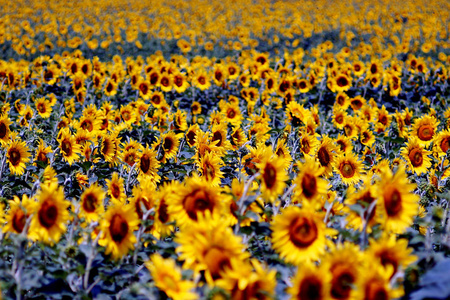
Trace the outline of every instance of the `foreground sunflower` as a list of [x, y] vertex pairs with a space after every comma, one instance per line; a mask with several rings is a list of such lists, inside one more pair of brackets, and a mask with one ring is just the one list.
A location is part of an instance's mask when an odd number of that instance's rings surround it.
[[294, 180], [296, 186], [294, 190], [294, 201], [301, 202], [299, 201], [305, 200], [311, 203], [317, 200], [326, 194], [328, 182], [324, 179], [319, 176], [323, 173], [323, 167], [320, 166], [318, 162], [317, 162], [312, 159], [308, 159], [306, 156], [306, 162], [303, 164], [298, 164], [299, 172], [297, 176]]
[[214, 214], [221, 214], [223, 209], [223, 205], [220, 194], [221, 188], [211, 186], [209, 182], [195, 174], [194, 176], [186, 179], [183, 185], [178, 188], [171, 196], [168, 200], [168, 210], [170, 214], [174, 216], [178, 226], [183, 226], [197, 222], [198, 215], [203, 215], [207, 212]]
[[331, 274], [329, 270], [322, 265], [319, 267], [315, 266], [313, 263], [309, 262], [303, 264], [299, 266], [295, 276], [292, 280], [292, 286], [287, 289], [287, 293], [291, 295], [291, 299], [312, 300], [329, 300], [330, 298], [329, 293], [331, 281]]
[[266, 300], [273, 299], [273, 295], [276, 284], [276, 270], [270, 270], [265, 268], [255, 259], [253, 259], [249, 262], [233, 258], [231, 261], [230, 267], [226, 267], [224, 272], [222, 278], [216, 281], [216, 285], [222, 288], [230, 293], [231, 299], [240, 300], [253, 299]]
[[175, 261], [169, 258], [165, 259], [159, 254], [153, 254], [150, 259], [145, 265], [151, 273], [155, 286], [164, 292], [169, 297], [175, 300], [183, 300], [198, 299], [198, 295], [191, 291], [195, 288], [195, 283], [187, 280], [183, 280], [180, 268], [176, 267]]
[[417, 119], [416, 119], [412, 127], [411, 135], [417, 138], [419, 142], [422, 146], [426, 147], [430, 145], [436, 133], [437, 127], [439, 125], [439, 121], [433, 116], [429, 115], [425, 115]]
[[275, 216], [271, 226], [272, 230], [272, 248], [288, 263], [292, 263], [297, 265], [305, 261], [310, 261], [319, 259], [320, 255], [324, 253], [327, 242], [325, 236], [335, 231], [326, 228], [322, 214], [316, 213], [313, 207], [308, 206], [301, 208], [295, 206], [291, 206], [283, 210], [281, 214]]
[[11, 131], [9, 127], [12, 123], [9, 118], [7, 114], [2, 115], [0, 111], [0, 145], [3, 145], [7, 143], [9, 139], [9, 136]]
[[389, 169], [384, 169], [381, 178], [377, 192], [377, 208], [384, 216], [384, 226], [386, 231], [394, 233], [402, 233], [412, 224], [414, 217], [418, 214], [419, 208], [419, 196], [413, 193], [416, 186], [417, 185], [409, 183], [404, 166], [400, 165], [395, 174]]
[[41, 189], [36, 196], [37, 201], [30, 227], [30, 238], [44, 242], [52, 245], [60, 240], [61, 235], [66, 231], [66, 224], [69, 219], [68, 207], [70, 206], [70, 202], [64, 199], [64, 193], [63, 188], [56, 183], [51, 183], [47, 185], [41, 185]]
[[26, 166], [25, 164], [30, 161], [30, 155], [29, 150], [25, 142], [16, 139], [11, 141], [6, 153], [7, 161], [9, 165], [11, 174], [20, 175], [24, 174]]
[[140, 221], [135, 212], [134, 211], [134, 207], [130, 205], [110, 205], [101, 221], [100, 227], [102, 234], [101, 238], [99, 240], [99, 245], [106, 247], [105, 254], [111, 254], [112, 258], [116, 260], [121, 258], [129, 252], [129, 250], [134, 249], [134, 244], [136, 243], [136, 239], [134, 232], [138, 227]]
[[199, 215], [198, 222], [190, 224], [192, 226], [186, 226], [180, 229], [174, 240], [179, 245], [176, 249], [180, 260], [184, 260], [183, 268], [192, 270], [196, 273], [203, 271], [206, 280], [208, 284], [213, 285], [214, 281], [222, 277], [222, 273], [226, 267], [230, 267], [232, 258], [242, 261], [250, 256], [244, 249], [241, 237], [234, 235], [231, 229], [223, 219], [213, 216], [208, 212], [203, 215]]

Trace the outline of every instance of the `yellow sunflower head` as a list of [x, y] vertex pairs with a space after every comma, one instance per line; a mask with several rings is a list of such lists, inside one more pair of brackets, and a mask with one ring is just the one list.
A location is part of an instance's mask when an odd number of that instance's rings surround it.
[[17, 175], [21, 175], [24, 173], [26, 166], [25, 164], [30, 161], [30, 155], [29, 150], [25, 142], [17, 139], [11, 141], [7, 150], [6, 155], [7, 161], [9, 165], [11, 174]]
[[104, 212], [104, 206], [103, 201], [106, 194], [100, 186], [96, 183], [94, 183], [82, 193], [80, 200], [80, 208], [81, 216], [85, 217], [87, 222], [95, 221], [99, 220]]
[[429, 156], [432, 152], [425, 150], [422, 143], [420, 143], [418, 139], [413, 137], [407, 142], [405, 147], [402, 147], [401, 152], [402, 156], [407, 161], [408, 169], [419, 175], [423, 174], [428, 172], [428, 170], [431, 166], [431, 160]]

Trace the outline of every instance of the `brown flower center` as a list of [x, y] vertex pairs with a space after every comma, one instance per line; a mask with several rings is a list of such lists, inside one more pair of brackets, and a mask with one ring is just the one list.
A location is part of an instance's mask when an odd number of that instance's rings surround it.
[[336, 81], [337, 85], [340, 87], [344, 87], [348, 85], [349, 83], [347, 79], [348, 78], [346, 78], [342, 76], [340, 76]]
[[305, 217], [299, 217], [292, 221], [289, 227], [289, 233], [291, 242], [296, 246], [300, 248], [306, 248], [310, 246], [317, 239], [318, 235], [318, 230], [316, 225], [314, 221], [309, 219]]
[[203, 190], [197, 190], [186, 196], [183, 202], [184, 207], [190, 219], [197, 220], [197, 212], [203, 212], [207, 210], [212, 211], [214, 207], [214, 203], [208, 194]]
[[[450, 137], [446, 137], [444, 138], [443, 138], [440, 144], [441, 150], [446, 153], [450, 147]], [[1, 135], [0, 137], [1, 139]]]
[[169, 219], [168, 209], [168, 205], [166, 203], [164, 199], [162, 199], [159, 206], [158, 213], [158, 218], [161, 223], [167, 223]]
[[129, 227], [127, 221], [124, 217], [119, 214], [116, 214], [112, 216], [110, 223], [109, 230], [113, 241], [117, 243], [121, 243], [127, 235], [128, 233]]
[[277, 172], [276, 168], [271, 164], [269, 163], [265, 166], [264, 171], [263, 178], [264, 182], [269, 189], [270, 189], [275, 185], [277, 176]]
[[72, 152], [72, 146], [71, 142], [66, 139], [62, 141], [61, 145], [61, 149], [66, 156], [71, 156]]
[[114, 183], [111, 186], [111, 193], [114, 198], [117, 199], [119, 198], [121, 193], [120, 192], [120, 186], [119, 188], [118, 184]]
[[143, 154], [140, 160], [141, 164], [140, 165], [141, 171], [145, 174], [147, 173], [150, 168], [150, 158], [147, 154]]
[[0, 123], [0, 139], [4, 139], [6, 137], [8, 130], [8, 129], [5, 123], [1, 122]]
[[166, 137], [164, 140], [163, 146], [164, 150], [164, 151], [169, 152], [172, 150], [174, 144], [171, 138]]
[[323, 147], [321, 147], [318, 152], [318, 158], [320, 163], [323, 167], [327, 167], [330, 162], [331, 159], [329, 154], [327, 150]]
[[351, 163], [348, 161], [344, 161], [344, 162], [340, 164], [339, 169], [342, 176], [346, 178], [352, 178], [354, 175], [356, 171], [355, 166]]
[[55, 204], [45, 201], [41, 206], [41, 207], [38, 212], [38, 218], [41, 225], [47, 229], [49, 229], [56, 223], [58, 214], [58, 209]]
[[94, 194], [90, 193], [87, 193], [89, 194], [85, 195], [83, 203], [83, 207], [86, 212], [91, 213], [95, 211], [97, 205], [98, 199]]
[[364, 299], [369, 300], [388, 300], [389, 298], [388, 292], [386, 290], [384, 286], [383, 282], [373, 280], [368, 282], [365, 288], [365, 295]]
[[434, 134], [434, 128], [430, 125], [422, 125], [418, 130], [417, 134], [420, 140], [424, 141], [428, 141], [432, 139]]
[[352, 284], [354, 283], [355, 279], [354, 274], [350, 271], [348, 266], [342, 263], [332, 267], [331, 271], [333, 276], [331, 284], [332, 284], [331, 289], [331, 295], [336, 299], [348, 299], [352, 288]]
[[214, 247], [206, 251], [205, 258], [206, 265], [207, 265], [213, 279], [217, 279], [221, 277], [220, 272], [224, 270], [225, 267], [229, 267], [230, 265], [230, 261], [229, 257], [225, 254], [223, 250], [216, 247]]
[[14, 148], [9, 151], [9, 160], [12, 165], [15, 166], [19, 165], [21, 161], [21, 155], [18, 149]]
[[423, 161], [423, 157], [422, 152], [420, 148], [415, 148], [411, 150], [408, 156], [410, 160], [412, 165], [415, 167], [419, 167], [422, 165]]
[[303, 279], [300, 285], [299, 292], [298, 296], [297, 294], [297, 299], [302, 300], [318, 300], [323, 299], [322, 290], [322, 282], [319, 278], [312, 276], [310, 276]]
[[14, 230], [18, 233], [21, 233], [23, 230], [25, 226], [26, 222], [26, 216], [22, 209], [19, 209], [14, 215], [12, 219], [12, 226]]
[[395, 188], [391, 187], [392, 188], [388, 189], [384, 192], [384, 200], [387, 214], [391, 217], [396, 216], [402, 209], [402, 200], [400, 192]]
[[315, 176], [308, 173], [306, 173], [303, 177], [302, 183], [301, 184], [303, 192], [304, 195], [308, 198], [312, 198], [317, 192], [317, 181]]

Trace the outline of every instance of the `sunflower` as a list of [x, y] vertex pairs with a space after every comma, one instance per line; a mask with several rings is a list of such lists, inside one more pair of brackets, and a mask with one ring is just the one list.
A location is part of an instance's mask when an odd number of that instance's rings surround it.
[[195, 144], [198, 130], [199, 132], [199, 127], [197, 123], [195, 123], [189, 127], [185, 134], [185, 138], [187, 143], [190, 147], [193, 147]]
[[347, 185], [353, 185], [357, 183], [361, 180], [361, 176], [363, 172], [363, 168], [362, 163], [359, 159], [354, 153], [350, 152], [343, 155], [338, 156], [338, 157], [334, 163], [334, 167], [337, 173], [340, 174], [342, 182]]
[[327, 243], [325, 235], [334, 230], [328, 230], [323, 220], [323, 215], [315, 212], [313, 207], [307, 205], [301, 209], [296, 206], [290, 206], [286, 208], [279, 214], [274, 217], [271, 227], [272, 231], [272, 248], [288, 263], [292, 263], [297, 265], [305, 261], [317, 260], [325, 252], [325, 248]]
[[330, 298], [329, 293], [331, 281], [331, 275], [330, 271], [323, 266], [317, 267], [312, 262], [308, 262], [301, 264], [298, 268], [295, 276], [292, 280], [292, 286], [287, 289], [287, 293], [291, 295], [291, 299], [312, 300], [329, 300]]
[[265, 199], [271, 202], [275, 201], [277, 198], [283, 191], [286, 185], [286, 181], [290, 178], [289, 177], [285, 168], [285, 162], [284, 158], [276, 156], [268, 155], [262, 157], [262, 161], [255, 166], [259, 169], [260, 174], [259, 178], [262, 184], [261, 189], [262, 194]]
[[51, 106], [50, 101], [49, 101], [42, 97], [43, 98], [39, 98], [35, 99], [35, 105], [36, 109], [41, 117], [45, 119], [50, 117], [52, 111], [52, 107]]
[[221, 154], [221, 155], [226, 153], [226, 151], [231, 150], [232, 146], [230, 142], [227, 138], [227, 123], [222, 123], [218, 124], [214, 124], [211, 130], [212, 135], [211, 142], [212, 143], [216, 142], [215, 145], [217, 148], [217, 152]]
[[183, 280], [180, 268], [177, 267], [174, 260], [169, 258], [165, 259], [159, 254], [156, 253], [151, 256], [149, 261], [144, 264], [150, 272], [155, 285], [158, 288], [162, 291], [169, 297], [175, 300], [183, 300], [198, 299], [198, 295], [191, 291], [195, 289], [195, 283], [187, 280]]
[[117, 94], [117, 84], [113, 81], [115, 80], [109, 79], [106, 84], [104, 88], [104, 92], [106, 96], [111, 97]]
[[100, 118], [98, 118], [97, 114], [93, 114], [95, 115], [84, 115], [80, 118], [79, 122], [76, 127], [88, 132], [91, 133], [95, 134], [98, 130], [100, 130], [102, 126], [102, 122]]
[[186, 76], [178, 71], [177, 71], [172, 75], [173, 81], [173, 86], [175, 90], [179, 93], [184, 93], [186, 90], [190, 85], [186, 78]]
[[68, 128], [66, 129], [61, 129], [59, 135], [58, 142], [59, 140], [59, 147], [63, 156], [63, 157], [71, 166], [79, 157], [80, 152], [81, 154], [81, 146], [76, 143], [75, 137], [71, 134], [69, 129]]
[[350, 211], [347, 217], [348, 225], [353, 228], [362, 231], [366, 222], [367, 222], [367, 230], [370, 234], [373, 226], [382, 222], [382, 216], [376, 206], [373, 207], [369, 216], [368, 212], [369, 208], [376, 200], [376, 189], [379, 187], [376, 185], [371, 183], [371, 178], [367, 176], [363, 178], [364, 186], [359, 190], [349, 189], [347, 193], [347, 197], [344, 202], [346, 206], [351, 208], [352, 205], [361, 205], [365, 212], [361, 215], [359, 211], [350, 210]]
[[103, 202], [106, 192], [104, 192], [102, 188], [96, 183], [93, 184], [83, 192], [80, 198], [81, 203], [80, 208], [81, 216], [85, 217], [86, 222], [94, 222], [99, 220], [104, 212], [104, 206]]
[[25, 164], [30, 161], [30, 153], [27, 151], [29, 150], [25, 142], [16, 139], [11, 141], [7, 150], [6, 155], [7, 161], [9, 164], [11, 174], [20, 175], [24, 174], [26, 166]]
[[198, 88], [202, 91], [204, 91], [210, 88], [211, 84], [211, 81], [208, 74], [203, 70], [199, 70], [194, 76], [192, 83], [194, 86]]
[[234, 127], [230, 136], [230, 142], [232, 146], [233, 149], [236, 150], [243, 146], [247, 141], [247, 139], [243, 130], [241, 127]]
[[116, 141], [117, 137], [116, 135], [106, 135], [106, 134], [102, 136], [102, 138], [101, 143], [99, 147], [99, 151], [100, 153], [103, 157], [106, 162], [108, 162], [112, 163], [116, 160], [119, 149], [117, 149], [119, 142]]
[[225, 118], [226, 121], [233, 126], [238, 127], [240, 127], [243, 118], [240, 110], [238, 106], [231, 103], [227, 103], [221, 108], [221, 112], [224, 114]]
[[[28, 198], [29, 197], [25, 194], [22, 195], [22, 200], [18, 197], [14, 195], [14, 199], [9, 201], [9, 206], [10, 208], [8, 212], [5, 217], [6, 224], [4, 226], [2, 230], [4, 234], [8, 232], [12, 233], [19, 234], [24, 230], [27, 220], [34, 212], [35, 202]], [[0, 207], [2, 210], [4, 209]]]
[[336, 109], [340, 109], [344, 111], [349, 107], [350, 103], [350, 99], [348, 95], [344, 92], [339, 92], [336, 96], [334, 108], [335, 107]]
[[156, 142], [153, 146], [154, 149], [157, 149], [157, 151], [162, 153], [161, 162], [164, 163], [168, 160], [175, 157], [177, 154], [180, 141], [180, 138], [184, 135], [182, 134], [175, 134], [172, 130], [167, 133], [162, 135], [161, 136]]
[[105, 254], [111, 254], [113, 259], [117, 260], [127, 254], [129, 250], [133, 249], [136, 242], [136, 238], [134, 232], [138, 227], [140, 221], [134, 211], [134, 207], [130, 205], [113, 205], [109, 206], [101, 221], [100, 226], [102, 234], [99, 240], [99, 245], [106, 247]]
[[108, 194], [111, 198], [113, 202], [115, 202], [123, 204], [125, 203], [126, 197], [124, 186], [124, 180], [121, 176], [120, 178], [118, 173], [114, 172], [112, 175], [111, 180], [107, 179], [105, 179], [107, 187], [108, 187]]
[[339, 136], [334, 140], [339, 149], [342, 153], [351, 153], [353, 150], [353, 144], [350, 138], [347, 137], [343, 135], [339, 134]]
[[304, 131], [301, 135], [299, 143], [300, 150], [305, 156], [314, 156], [320, 144], [320, 143], [315, 135], [310, 135], [305, 132]]
[[412, 127], [411, 135], [418, 139], [418, 141], [422, 146], [427, 147], [431, 144], [436, 133], [437, 126], [439, 125], [439, 121], [435, 118], [429, 115], [425, 115], [417, 119], [416, 119]]
[[276, 284], [276, 270], [270, 270], [264, 267], [255, 259], [253, 259], [249, 262], [233, 258], [230, 263], [230, 267], [225, 267], [222, 278], [216, 281], [217, 286], [229, 292], [232, 299], [238, 300], [255, 299], [265, 300], [274, 299], [274, 291]]
[[420, 197], [412, 192], [417, 185], [409, 183], [404, 166], [400, 165], [394, 175], [390, 169], [385, 169], [382, 174], [377, 191], [377, 210], [380, 210], [384, 217], [384, 227], [388, 232], [397, 233], [401, 233], [412, 224], [414, 217], [417, 215], [419, 207], [418, 202]]
[[342, 244], [338, 244], [335, 246], [331, 247], [331, 251], [322, 259], [322, 265], [331, 272], [331, 284], [329, 288], [330, 294], [329, 293], [331, 299], [336, 299], [348, 300], [353, 299], [356, 291], [353, 287], [356, 282], [360, 277], [364, 277], [362, 271], [363, 256], [358, 246], [348, 242]]
[[298, 167], [300, 171], [296, 177], [293, 182], [296, 186], [294, 190], [294, 195], [293, 200], [297, 203], [305, 200], [311, 203], [317, 200], [327, 193], [327, 186], [328, 182], [322, 178], [320, 178], [320, 175], [323, 174], [323, 167], [320, 166], [320, 164], [311, 158], [306, 158], [305, 156], [306, 160], [304, 164], [299, 164]]
[[0, 115], [0, 145], [4, 145], [8, 142], [10, 133], [11, 131], [9, 127], [12, 123], [9, 118], [7, 114], [3, 115]]
[[197, 221], [199, 215], [204, 215], [207, 211], [212, 214], [221, 214], [223, 210], [221, 198], [220, 194], [221, 190], [220, 188], [211, 186], [204, 177], [200, 177], [196, 174], [192, 177], [186, 178], [184, 184], [178, 188], [168, 201], [169, 208], [168, 211], [173, 216], [179, 226], [191, 225]]
[[440, 131], [435, 137], [433, 141], [434, 147], [433, 147], [437, 152], [439, 157], [445, 156], [447, 152], [450, 148], [450, 130], [448, 129], [446, 130]]
[[198, 165], [198, 170], [206, 180], [211, 186], [219, 186], [224, 175], [220, 168], [224, 164], [221, 158], [214, 153], [209, 152], [200, 158], [200, 162]]
[[393, 288], [391, 285], [390, 280], [392, 273], [392, 268], [388, 269], [388, 271], [380, 264], [376, 261], [372, 261], [368, 260], [365, 268], [371, 272], [365, 272], [364, 276], [359, 276], [355, 284], [356, 288], [355, 295], [355, 299], [376, 300], [383, 300], [396, 299], [401, 297], [404, 293], [402, 288]]
[[399, 271], [403, 270], [418, 259], [418, 256], [412, 255], [413, 249], [408, 247], [408, 240], [404, 239], [396, 239], [395, 235], [389, 235], [385, 234], [378, 241], [371, 239], [370, 244], [368, 251], [369, 257], [373, 257], [377, 261], [378, 261], [388, 270], [391, 266], [393, 271], [391, 277], [391, 278]]
[[310, 111], [306, 109], [300, 104], [294, 101], [291, 101], [286, 107], [286, 114], [287, 118], [286, 119], [287, 125], [289, 125], [293, 127], [299, 127], [306, 119], [306, 118], [311, 116], [311, 115]]
[[172, 194], [176, 192], [181, 183], [174, 181], [167, 183], [167, 182], [160, 185], [155, 197], [156, 198], [154, 206], [155, 211], [153, 227], [152, 228], [152, 234], [157, 238], [165, 237], [170, 235], [175, 229], [174, 221], [172, 216], [169, 212], [168, 207], [168, 200]]
[[344, 92], [349, 90], [352, 84], [351, 79], [352, 78], [343, 73], [341, 73], [333, 78], [333, 88], [335, 92]]
[[46, 146], [46, 143], [41, 139], [40, 139], [38, 144], [38, 148], [37, 148], [35, 157], [34, 161], [36, 162], [39, 161], [45, 164], [45, 165], [49, 163], [49, 158], [48, 160], [47, 154], [54, 152], [50, 146]]
[[429, 156], [432, 152], [425, 150], [423, 146], [416, 137], [412, 137], [406, 144], [406, 146], [401, 148], [401, 155], [406, 161], [409, 169], [413, 172], [420, 176], [421, 174], [426, 173], [431, 166], [431, 160]]
[[143, 148], [142, 153], [141, 153], [137, 163], [137, 169], [140, 171], [138, 176], [143, 179], [152, 181], [156, 183], [159, 182], [161, 177], [158, 175], [158, 171], [160, 164], [156, 157], [157, 153], [147, 145], [147, 146]]
[[334, 144], [333, 140], [326, 135], [324, 135], [315, 155], [322, 167], [324, 167], [324, 173], [323, 173], [326, 178], [331, 177], [333, 172], [333, 166], [337, 158], [338, 147]]
[[335, 106], [333, 109], [332, 121], [334, 126], [338, 129], [343, 129], [344, 124], [344, 120], [348, 117], [348, 115], [346, 111]]
[[372, 147], [375, 142], [375, 136], [373, 132], [370, 128], [369, 125], [366, 125], [362, 127], [360, 134], [360, 143], [370, 148], [371, 147]]
[[176, 249], [179, 259], [184, 261], [183, 269], [192, 269], [197, 275], [200, 271], [204, 271], [205, 278], [208, 284], [213, 285], [214, 281], [221, 278], [226, 267], [231, 267], [231, 259], [237, 259], [241, 261], [249, 257], [249, 253], [244, 251], [245, 247], [242, 243], [242, 238], [233, 234], [232, 230], [223, 219], [216, 217], [212, 217], [210, 213], [202, 215], [198, 214], [198, 221], [193, 223], [189, 226], [183, 226], [175, 236], [174, 241], [179, 245]]
[[70, 217], [69, 215], [68, 208], [70, 206], [70, 202], [64, 199], [64, 193], [63, 188], [56, 183], [51, 183], [49, 184], [41, 185], [41, 189], [36, 196], [37, 201], [30, 227], [30, 237], [34, 240], [39, 240], [52, 245], [60, 240], [61, 235], [66, 231], [66, 224]]
[[165, 98], [163, 93], [159, 91], [154, 91], [150, 96], [150, 102], [154, 107], [159, 108], [163, 107], [166, 102]]

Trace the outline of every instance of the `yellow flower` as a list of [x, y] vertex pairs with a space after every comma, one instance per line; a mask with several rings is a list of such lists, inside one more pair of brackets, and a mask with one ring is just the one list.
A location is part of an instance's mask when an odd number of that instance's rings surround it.
[[275, 155], [265, 155], [262, 159], [262, 161], [255, 166], [259, 169], [260, 174], [259, 178], [262, 184], [261, 189], [262, 194], [265, 199], [272, 202], [276, 200], [282, 193], [286, 185], [286, 181], [290, 178], [289, 177], [285, 168], [285, 163], [284, 158], [279, 157]]
[[0, 113], [0, 146], [4, 145], [8, 142], [10, 133], [11, 131], [9, 127], [12, 123], [9, 118], [7, 114], [1, 115]]
[[103, 201], [105, 196], [106, 192], [104, 192], [102, 188], [95, 183], [94, 183], [82, 193], [80, 200], [81, 202], [80, 208], [81, 216], [85, 217], [87, 222], [97, 221], [101, 218], [104, 211]]
[[329, 294], [331, 283], [331, 274], [329, 270], [322, 265], [319, 268], [310, 262], [306, 262], [298, 266], [298, 268], [295, 276], [292, 280], [292, 286], [287, 289], [287, 293], [291, 295], [291, 299], [320, 300], [330, 300], [330, 296]]
[[75, 137], [71, 134], [69, 129], [62, 129], [60, 131], [58, 140], [63, 158], [71, 165], [77, 160], [79, 159], [79, 155], [81, 152], [81, 147], [76, 142]]
[[431, 166], [431, 160], [429, 156], [432, 152], [424, 149], [424, 148], [417, 138], [413, 137], [406, 144], [406, 146], [401, 148], [401, 153], [403, 157], [406, 161], [408, 165], [408, 169], [419, 175], [423, 174], [428, 172], [428, 170]]
[[[4, 226], [2, 230], [4, 234], [8, 232], [19, 234], [23, 231], [27, 221], [30, 215], [34, 212], [35, 202], [28, 198], [28, 196], [24, 194], [21, 201], [18, 196], [14, 196], [14, 200], [9, 200], [9, 206], [10, 208], [8, 212], [5, 217], [6, 224]], [[0, 207], [2, 210], [4, 208]]]
[[299, 264], [305, 261], [310, 261], [317, 260], [325, 251], [326, 243], [326, 234], [331, 231], [327, 230], [325, 223], [323, 221], [323, 215], [315, 212], [313, 207], [307, 205], [301, 209], [296, 206], [290, 206], [274, 217], [272, 224], [272, 248], [288, 263]]
[[200, 158], [200, 162], [198, 165], [199, 171], [206, 180], [211, 186], [219, 186], [223, 177], [223, 173], [220, 169], [221, 166], [223, 166], [223, 161], [215, 153], [209, 152]]
[[182, 276], [180, 268], [177, 267], [174, 260], [169, 258], [165, 259], [159, 254], [154, 254], [150, 257], [150, 261], [146, 262], [145, 265], [149, 270], [156, 287], [163, 291], [169, 297], [175, 300], [189, 300], [198, 299], [198, 295], [191, 291], [195, 288], [195, 283], [187, 280], [182, 280]]
[[435, 118], [429, 115], [425, 115], [417, 119], [416, 119], [412, 127], [412, 131], [411, 132], [412, 136], [416, 137], [421, 145], [425, 147], [429, 146], [431, 144], [436, 133], [437, 126], [439, 125], [439, 121]]
[[400, 165], [396, 173], [394, 175], [390, 169], [385, 169], [381, 175], [381, 179], [378, 185], [377, 194], [377, 210], [380, 210], [384, 217], [384, 227], [388, 232], [397, 233], [403, 233], [412, 223], [414, 217], [419, 213], [419, 196], [413, 193], [413, 191], [416, 185], [409, 183], [404, 166]]
[[324, 173], [323, 173], [325, 177], [331, 177], [333, 172], [333, 166], [337, 158], [337, 155], [338, 147], [334, 144], [332, 139], [325, 135], [324, 135], [315, 155], [322, 167], [324, 167]]
[[39, 240], [52, 245], [60, 240], [61, 235], [66, 231], [66, 224], [69, 219], [69, 213], [67, 208], [70, 206], [70, 202], [64, 199], [64, 192], [62, 187], [59, 187], [57, 183], [51, 183], [47, 185], [41, 185], [41, 189], [37, 195], [37, 202], [30, 228], [30, 237], [34, 240]]
[[28, 151], [29, 149], [24, 141], [16, 140], [11, 141], [6, 153], [7, 161], [9, 165], [11, 174], [20, 175], [24, 174], [26, 166], [25, 164], [30, 161], [30, 154]]
[[121, 176], [120, 178], [118, 172], [113, 172], [111, 180], [107, 179], [105, 179], [107, 187], [108, 187], [108, 194], [114, 202], [114, 201], [118, 203], [124, 204], [126, 197], [124, 186], [124, 180]]
[[351, 152], [344, 155], [339, 155], [334, 163], [334, 167], [336, 171], [341, 177], [342, 182], [347, 185], [352, 185], [358, 183], [361, 179], [362, 174], [363, 172], [363, 168], [362, 163], [359, 159], [355, 154]]
[[140, 221], [134, 211], [133, 205], [113, 205], [109, 206], [101, 221], [100, 226], [102, 234], [99, 240], [99, 245], [106, 247], [105, 254], [111, 254], [113, 259], [117, 260], [127, 254], [129, 250], [134, 249], [134, 245], [137, 241], [134, 232], [138, 227]]
[[323, 167], [320, 166], [318, 162], [317, 162], [311, 158], [304, 157], [306, 158], [305, 164], [299, 164], [298, 167], [300, 171], [296, 177], [293, 182], [296, 186], [294, 190], [294, 195], [293, 200], [297, 202], [302, 202], [300, 201], [305, 200], [312, 203], [320, 199], [324, 195], [326, 194], [328, 182], [324, 179], [319, 176], [323, 173]]

